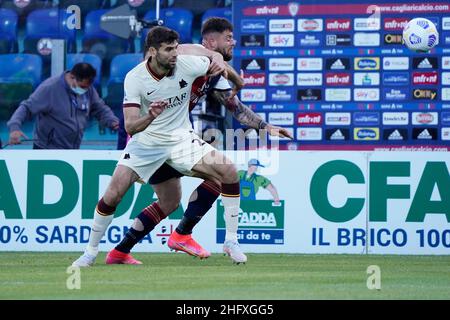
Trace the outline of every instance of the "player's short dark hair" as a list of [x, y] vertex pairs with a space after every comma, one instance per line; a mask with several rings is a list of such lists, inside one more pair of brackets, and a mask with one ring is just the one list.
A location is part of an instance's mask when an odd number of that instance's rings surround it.
[[233, 31], [233, 26], [230, 21], [224, 18], [218, 17], [212, 17], [208, 19], [207, 19], [202, 26], [201, 33], [202, 36], [206, 36], [205, 35], [210, 33], [215, 32], [221, 33], [225, 31]]
[[171, 44], [175, 41], [179, 41], [179, 34], [175, 31], [169, 28], [161, 26], [156, 26], [151, 29], [147, 35], [145, 42], [145, 48], [144, 53], [148, 51], [150, 47], [155, 47], [153, 48], [159, 49], [163, 43]]
[[70, 72], [76, 79], [78, 81], [88, 80], [92, 83], [95, 78], [97, 73], [96, 70], [91, 64], [82, 62], [83, 63], [78, 63], [73, 66]]

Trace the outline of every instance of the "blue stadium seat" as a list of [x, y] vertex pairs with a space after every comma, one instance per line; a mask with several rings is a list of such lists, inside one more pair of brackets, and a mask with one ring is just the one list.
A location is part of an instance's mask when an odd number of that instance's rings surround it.
[[[143, 2], [138, 0], [136, 1], [132, 1], [130, 5], [129, 0], [116, 0], [116, 4], [112, 4], [115, 8], [124, 4], [128, 4], [131, 10], [136, 10], [136, 12], [139, 17], [143, 17], [149, 10], [154, 10], [156, 7], [156, 0], [147, 0]], [[160, 0], [160, 8], [167, 7], [167, 0]]]
[[17, 28], [18, 18], [17, 14], [13, 11], [8, 9], [4, 9], [0, 8], [0, 53], [13, 53], [17, 52]]
[[20, 103], [22, 101], [28, 98], [29, 96], [41, 81], [42, 71], [42, 61], [40, 56], [29, 54], [5, 54], [0, 56], [0, 78], [0, 119], [8, 119]]
[[66, 8], [73, 4], [77, 5], [80, 9], [81, 10], [81, 14], [84, 18], [89, 12], [94, 10], [101, 9], [109, 8], [110, 2], [110, 0], [59, 0], [59, 7], [62, 9]]
[[101, 84], [101, 76], [102, 62], [100, 58], [96, 55], [94, 54], [67, 54], [66, 59], [66, 69], [69, 70], [76, 64], [81, 62], [85, 62], [90, 64], [95, 68], [97, 73], [96, 77], [94, 81], [94, 85], [100, 93], [99, 89]]
[[[192, 12], [186, 9], [180, 8], [165, 8], [160, 10], [160, 19], [164, 21], [164, 26], [168, 27], [177, 31], [180, 35], [180, 43], [192, 43], [192, 32], [193, 16]], [[150, 10], [144, 17], [145, 20], [153, 21], [156, 17], [156, 10]]]
[[203, 24], [208, 18], [213, 17], [219, 17], [228, 19], [231, 23], [232, 21], [232, 12], [231, 8], [211, 8], [213, 9], [209, 9], [203, 14], [201, 22], [203, 26]]
[[110, 10], [103, 9], [101, 10], [95, 10], [88, 13], [85, 19], [84, 34], [82, 41], [82, 53], [92, 53], [98, 55], [105, 62], [103, 68], [109, 67], [109, 63], [112, 58], [119, 54], [130, 52], [134, 51], [133, 41], [128, 41], [130, 40], [120, 38], [101, 29], [100, 24], [101, 16]]
[[108, 93], [107, 97], [105, 99], [106, 104], [111, 107], [118, 117], [122, 111], [123, 93], [123, 84], [126, 74], [143, 60], [142, 54], [122, 54], [115, 57], [111, 62], [110, 73], [110, 77], [107, 85]]

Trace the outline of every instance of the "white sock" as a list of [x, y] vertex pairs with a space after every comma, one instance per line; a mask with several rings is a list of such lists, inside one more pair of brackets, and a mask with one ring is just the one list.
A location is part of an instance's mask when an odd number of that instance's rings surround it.
[[89, 238], [89, 242], [86, 248], [87, 252], [92, 255], [97, 256], [98, 252], [98, 246], [108, 227], [111, 223], [113, 219], [114, 215], [105, 216], [101, 215], [95, 210], [94, 216], [94, 220]]
[[222, 194], [222, 202], [224, 206], [224, 210], [225, 212], [224, 217], [225, 221], [226, 229], [225, 241], [229, 240], [234, 241], [238, 241], [237, 235], [238, 225], [238, 216], [240, 204], [240, 197], [227, 197]]

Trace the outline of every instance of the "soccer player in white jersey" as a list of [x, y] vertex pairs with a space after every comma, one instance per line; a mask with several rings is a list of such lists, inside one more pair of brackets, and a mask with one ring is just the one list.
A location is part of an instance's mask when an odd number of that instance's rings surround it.
[[[197, 77], [206, 75], [210, 66], [210, 61], [207, 57], [177, 56], [178, 34], [174, 31], [164, 27], [154, 27], [146, 37], [150, 48], [151, 56], [128, 73], [125, 79], [124, 115], [126, 131], [132, 136], [120, 159], [105, 193], [97, 205], [88, 245], [84, 255], [73, 264], [81, 267], [80, 259], [86, 261], [90, 259], [93, 263], [98, 252], [98, 245], [112, 219], [117, 206], [132, 184], [138, 181], [147, 181], [162, 164], [166, 163], [185, 175], [197, 175], [221, 182], [222, 199], [225, 209], [225, 215], [237, 216], [239, 209], [239, 180], [235, 166], [224, 155], [202, 140], [193, 132], [189, 117], [189, 100], [192, 84]], [[140, 226], [135, 226], [143, 230], [152, 228], [173, 211], [160, 207], [156, 201], [141, 212]], [[136, 264], [140, 263], [129, 254], [123, 254], [122, 259], [124, 263]]]
[[[226, 107], [241, 124], [256, 129], [266, 129], [269, 134], [292, 138], [289, 133], [283, 128], [266, 123], [261, 118], [234, 96], [231, 86], [222, 75], [216, 76], [201, 76], [194, 81], [191, 92], [190, 103], [190, 111], [194, 108], [196, 104], [205, 99], [207, 94], [217, 100]], [[191, 255], [203, 258], [210, 257], [210, 253], [206, 250], [192, 238], [192, 231], [195, 226], [209, 210], [220, 195], [221, 189], [220, 182], [207, 180], [197, 187], [191, 195], [188, 206], [185, 211], [182, 219], [176, 229], [171, 235], [167, 245], [172, 249], [183, 251]], [[202, 25], [203, 47], [220, 53], [225, 61], [230, 61], [232, 57], [232, 52], [235, 42], [233, 35], [233, 26], [226, 18], [211, 17]], [[158, 196], [158, 202], [165, 207], [176, 209], [181, 199], [181, 188], [178, 181], [183, 175], [168, 165], [164, 163], [152, 176], [149, 181]], [[140, 219], [137, 217], [123, 239], [108, 255], [106, 263], [110, 264], [123, 263], [122, 253], [129, 253], [134, 246], [152, 230], [148, 230], [146, 234], [135, 228]], [[237, 223], [238, 217], [225, 216], [226, 233], [223, 248], [224, 252], [229, 255], [234, 263], [245, 263], [248, 259], [240, 247], [237, 237]], [[242, 86], [239, 75], [231, 68], [227, 68], [228, 76], [238, 87]], [[194, 48], [182, 45], [178, 50], [192, 52]]]

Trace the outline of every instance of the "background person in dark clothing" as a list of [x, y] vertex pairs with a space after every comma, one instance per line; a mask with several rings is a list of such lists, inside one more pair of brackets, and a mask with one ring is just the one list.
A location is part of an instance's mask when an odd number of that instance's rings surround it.
[[34, 116], [36, 120], [33, 136], [33, 149], [79, 149], [86, 126], [91, 115], [97, 118], [101, 125], [116, 130], [119, 125], [119, 120], [99, 96], [93, 85], [96, 74], [96, 70], [89, 63], [78, 63], [69, 71], [64, 72], [61, 76], [53, 77], [44, 81], [27, 100], [23, 101], [7, 123], [10, 132], [9, 144], [20, 144], [22, 137], [29, 139], [21, 130], [23, 122], [30, 119]]

